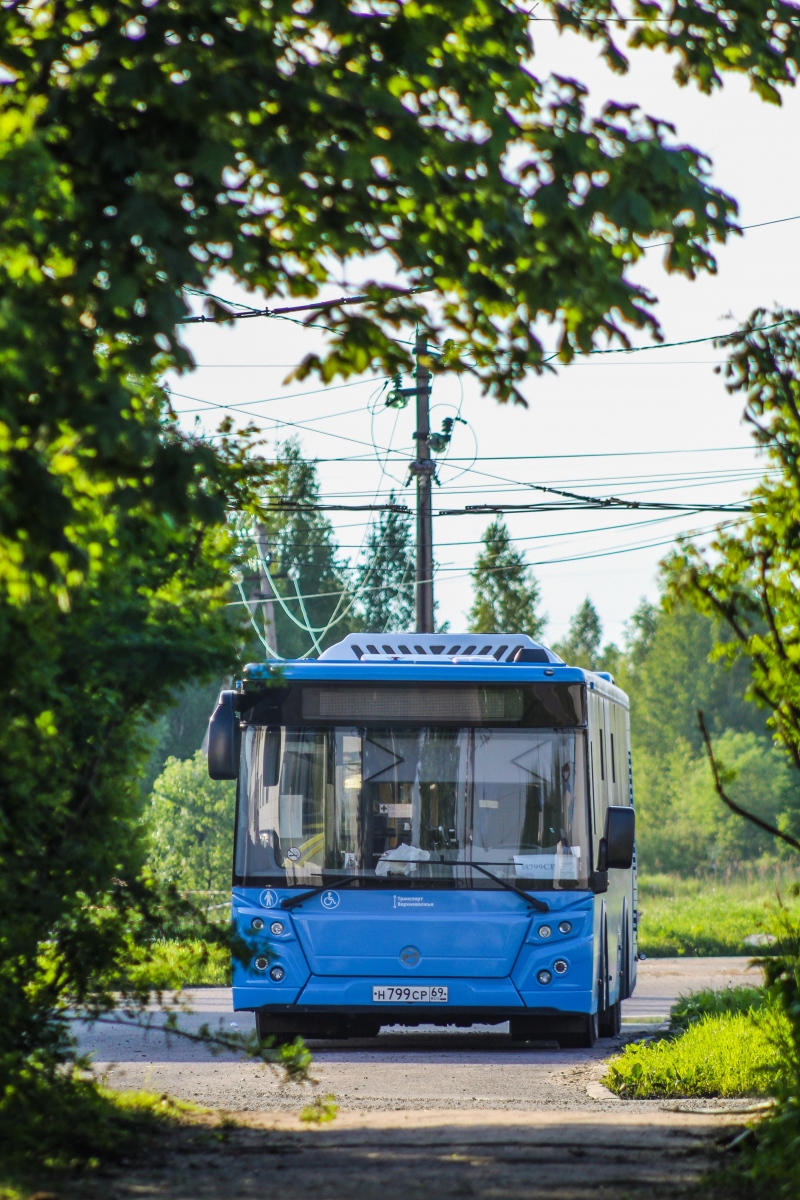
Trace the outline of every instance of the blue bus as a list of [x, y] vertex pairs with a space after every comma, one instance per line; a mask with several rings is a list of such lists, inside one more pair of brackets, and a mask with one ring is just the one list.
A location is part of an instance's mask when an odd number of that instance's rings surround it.
[[213, 778], [238, 779], [232, 902], [234, 923], [253, 951], [246, 965], [234, 962], [234, 1009], [254, 1011], [259, 1035], [276, 1039], [372, 1037], [384, 1026], [509, 1024], [514, 1040], [556, 1040], [561, 1046], [584, 1047], [620, 1031], [620, 1002], [632, 993], [636, 979], [636, 888], [628, 701], [609, 675], [567, 666], [552, 651], [523, 635], [352, 634], [313, 660], [249, 664], [234, 690], [223, 691], [209, 725], [209, 772]]

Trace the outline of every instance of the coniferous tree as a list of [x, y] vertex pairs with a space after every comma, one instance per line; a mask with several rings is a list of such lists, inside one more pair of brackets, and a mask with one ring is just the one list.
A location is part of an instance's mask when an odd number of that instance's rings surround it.
[[539, 585], [525, 561], [524, 554], [514, 548], [505, 523], [500, 518], [489, 525], [483, 537], [483, 548], [479, 554], [473, 571], [474, 599], [468, 618], [470, 631], [481, 632], [526, 633], [536, 639], [543, 630], [548, 618], [536, 612], [540, 596]]
[[[315, 638], [323, 650], [353, 628], [355, 618], [343, 565], [339, 560], [334, 532], [330, 522], [320, 513], [309, 509], [320, 501], [319, 483], [315, 463], [304, 458], [300, 444], [296, 439], [289, 439], [278, 447], [275, 470], [266, 490], [267, 503], [280, 502], [304, 507], [265, 513], [270, 574], [276, 591], [283, 601], [274, 605], [278, 650], [284, 658], [300, 657], [309, 651], [316, 654]], [[303, 627], [307, 624], [318, 632], [313, 636]], [[325, 631], [325, 626], [332, 620], [337, 622]]]
[[553, 644], [553, 649], [569, 664], [591, 670], [600, 669], [600, 650], [602, 639], [602, 624], [598, 613], [588, 595], [572, 617], [566, 638], [559, 642]]
[[[359, 595], [359, 622], [365, 630], [377, 632], [387, 630], [407, 631], [413, 628], [415, 612], [415, 561], [411, 519], [407, 514], [384, 510], [370, 528], [362, 562], [358, 567], [357, 584]], [[396, 497], [393, 491], [388, 499], [390, 504], [395, 503]]]

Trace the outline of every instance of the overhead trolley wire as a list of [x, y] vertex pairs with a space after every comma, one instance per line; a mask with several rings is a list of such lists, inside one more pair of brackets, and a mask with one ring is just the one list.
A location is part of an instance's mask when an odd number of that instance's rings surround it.
[[[452, 457], [448, 461], [525, 461], [566, 460], [586, 458], [608, 458], [642, 456], [719, 453], [723, 452], [753, 450], [758, 448], [750, 445], [741, 446], [697, 448], [668, 450], [652, 450], [536, 455], [478, 455], [476, 459]], [[336, 458], [314, 458], [317, 463], [337, 463], [341, 462], [370, 461], [370, 456], [345, 456]], [[398, 459], [403, 458], [398, 454]]]
[[[664, 545], [674, 545], [675, 537], [653, 542], [636, 543], [632, 545], [616, 547], [607, 550], [592, 552], [557, 558], [535, 560], [526, 565], [533, 567], [576, 561], [582, 561], [605, 557], [642, 550], [657, 548]], [[739, 521], [727, 522], [703, 529], [691, 530], [680, 536], [688, 538], [702, 536], [735, 526], [741, 522], [741, 517]], [[463, 571], [463, 568], [456, 566], [445, 566], [437, 569], [444, 571]], [[463, 572], [463, 577], [468, 577], [472, 575], [472, 570]], [[501, 569], [488, 568], [489, 572]]]

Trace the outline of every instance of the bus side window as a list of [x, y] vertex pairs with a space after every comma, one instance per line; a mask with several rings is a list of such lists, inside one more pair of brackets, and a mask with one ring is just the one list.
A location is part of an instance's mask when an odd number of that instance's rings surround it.
[[596, 835], [597, 829], [596, 815], [595, 811], [597, 802], [596, 791], [594, 784], [594, 742], [590, 740], [589, 748], [590, 752], [589, 758], [590, 762], [590, 805], [592, 829], [593, 835]]
[[263, 784], [264, 788], [277, 786], [279, 782], [281, 759], [281, 730], [277, 728], [268, 728], [264, 733], [263, 776]]
[[613, 731], [610, 735], [610, 746], [611, 768], [612, 783], [616, 783], [615, 759], [614, 736]]

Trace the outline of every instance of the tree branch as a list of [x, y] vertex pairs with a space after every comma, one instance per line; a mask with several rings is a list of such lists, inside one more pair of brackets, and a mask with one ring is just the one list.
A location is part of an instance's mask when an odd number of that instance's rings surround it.
[[784, 841], [794, 849], [800, 852], [800, 842], [741, 807], [729, 798], [723, 789], [716, 760], [714, 755], [711, 740], [705, 723], [703, 711], [697, 710], [698, 722], [712, 769], [715, 789], [721, 800], [736, 814], [746, 819], [774, 837]]

